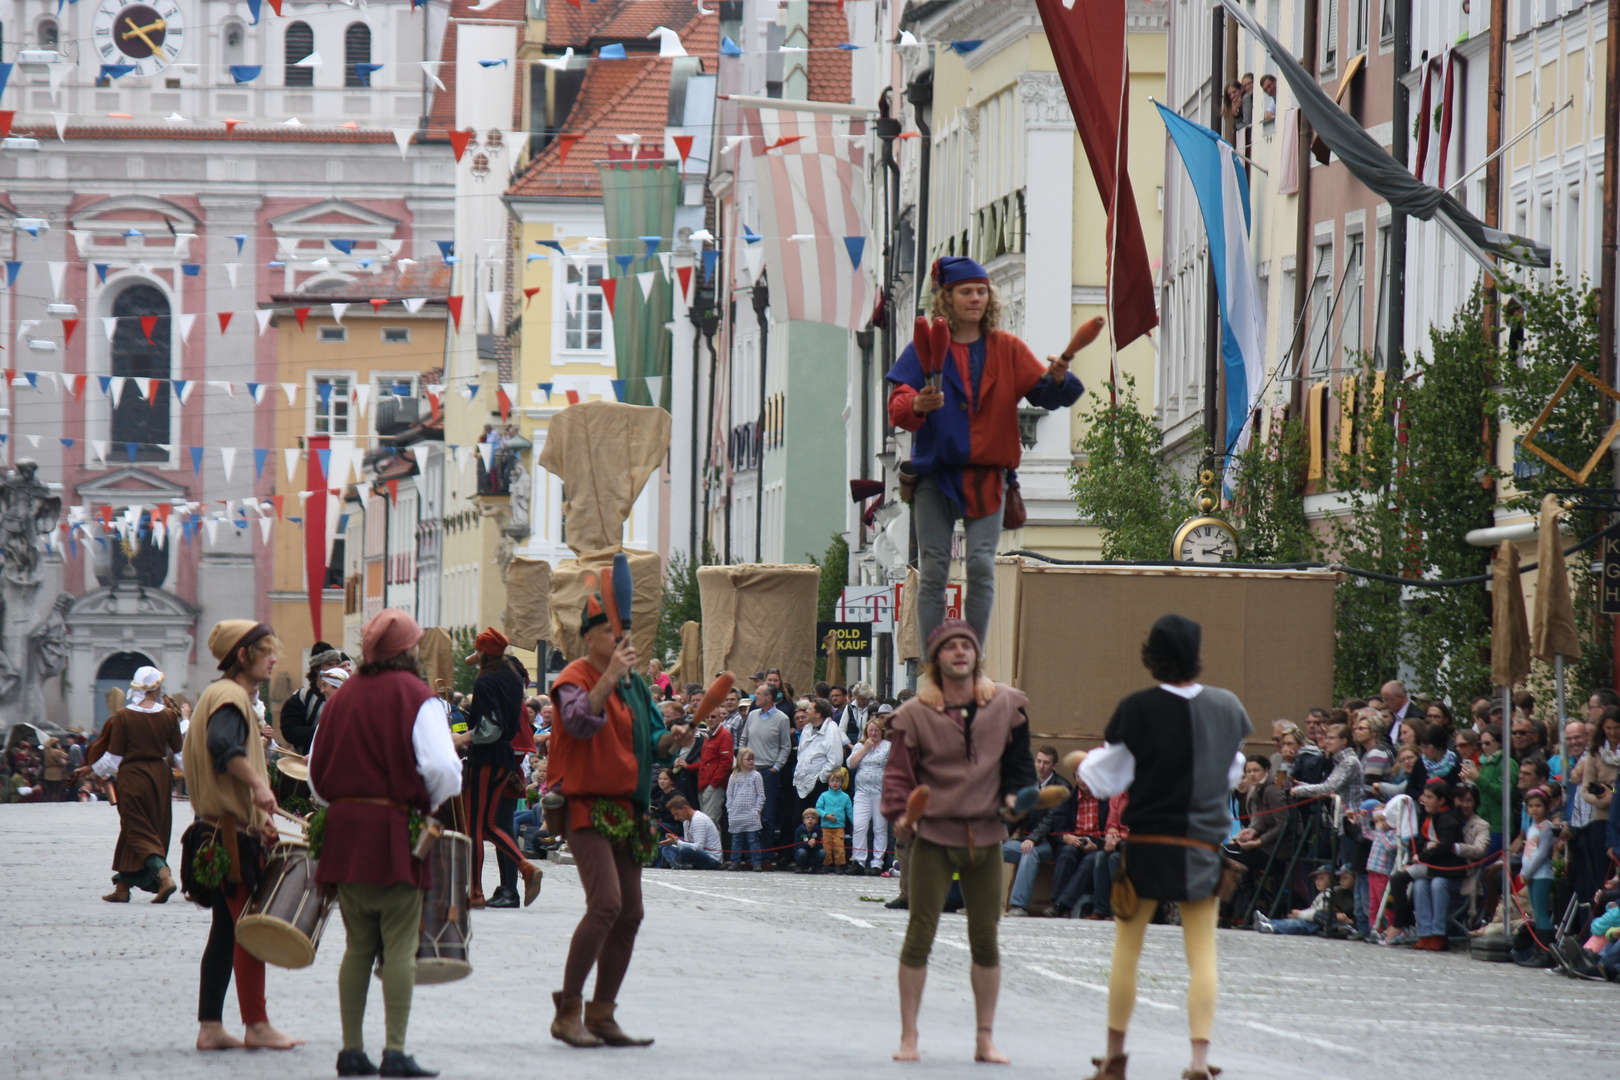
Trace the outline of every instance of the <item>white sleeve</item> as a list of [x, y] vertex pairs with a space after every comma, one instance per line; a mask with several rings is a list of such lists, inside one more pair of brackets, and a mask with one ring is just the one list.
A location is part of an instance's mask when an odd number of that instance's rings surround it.
[[92, 771], [95, 776], [102, 779], [108, 779], [115, 775], [121, 765], [122, 757], [105, 751], [92, 765]]
[[462, 781], [462, 768], [449, 730], [448, 717], [443, 701], [435, 696], [424, 701], [416, 717], [412, 731], [412, 743], [418, 769], [428, 789], [430, 805], [435, 808], [460, 790]]
[[1228, 770], [1228, 789], [1236, 789], [1243, 777], [1243, 772], [1247, 759], [1241, 748], [1235, 754], [1234, 760]]
[[1080, 765], [1079, 776], [1094, 797], [1099, 798], [1110, 798], [1129, 789], [1134, 780], [1136, 764], [1133, 753], [1123, 744], [1106, 743], [1101, 749], [1090, 751]]

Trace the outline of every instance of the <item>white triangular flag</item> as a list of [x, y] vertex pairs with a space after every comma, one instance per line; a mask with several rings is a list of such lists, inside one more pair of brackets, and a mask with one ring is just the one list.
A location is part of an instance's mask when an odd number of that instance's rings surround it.
[[60, 84], [69, 72], [74, 69], [75, 64], [58, 62], [48, 65], [48, 73], [49, 85], [52, 96], [53, 103], [59, 103]]
[[353, 400], [356, 411], [360, 416], [365, 416], [368, 397], [371, 389], [369, 385], [356, 383], [352, 391]]
[[523, 154], [528, 150], [529, 136], [527, 132], [515, 131], [510, 131], [506, 133], [504, 144], [507, 150], [509, 172], [517, 169]]
[[401, 301], [407, 312], [414, 314], [420, 311], [426, 302], [426, 298], [406, 298]]
[[53, 116], [55, 123], [55, 127], [60, 141], [65, 141], [65, 130], [70, 117], [70, 113], [60, 112], [53, 112]]
[[114, 404], [115, 409], [119, 406], [124, 388], [127, 381], [126, 377], [120, 376], [111, 376], [108, 391], [111, 398]]
[[216, 517], [210, 516], [203, 521], [208, 535], [210, 546], [217, 546], [217, 536], [218, 520]]
[[379, 246], [391, 257], [397, 256], [404, 242], [402, 238], [386, 239], [378, 241]]
[[262, 517], [257, 520], [259, 525], [263, 544], [268, 544], [275, 521], [274, 517]]
[[232, 263], [224, 264], [228, 279], [232, 288], [237, 287], [238, 281], [238, 270], [240, 264]]
[[391, 130], [402, 158], [407, 156], [409, 145], [415, 133], [415, 128], [393, 128]]
[[292, 66], [308, 68], [318, 68], [323, 66], [318, 51], [313, 51], [300, 60], [295, 62]]
[[281, 386], [287, 398], [289, 407], [295, 406], [296, 401], [296, 397], [299, 387], [299, 383], [283, 382]]
[[92, 230], [84, 229], [71, 229], [70, 232], [73, 237], [75, 245], [81, 258], [88, 254], [92, 245], [94, 234]]
[[636, 277], [645, 301], [650, 301], [650, 296], [656, 274], [652, 271], [645, 271], [637, 274]]
[[330, 304], [331, 312], [335, 320], [341, 325], [343, 317], [349, 307], [349, 303], [341, 303], [335, 302]]
[[92, 449], [97, 459], [104, 465], [106, 464], [106, 454], [109, 444], [107, 440], [91, 440]]
[[284, 448], [284, 464], [289, 485], [294, 481], [301, 453], [300, 448]]
[[117, 317], [103, 317], [101, 321], [108, 341], [111, 341], [117, 329]]
[[351, 447], [348, 452], [348, 459], [349, 467], [353, 474], [355, 483], [363, 483], [365, 478], [364, 466], [365, 450], [359, 447]]
[[53, 299], [60, 299], [67, 266], [67, 262], [48, 261], [47, 265], [53, 289]]
[[259, 309], [254, 312], [258, 325], [258, 334], [262, 336], [275, 312], [271, 309]]
[[437, 72], [442, 61], [419, 61], [418, 64], [422, 69], [432, 80], [435, 86], [440, 90], [446, 90], [446, 86], [439, 78]]
[[751, 285], [758, 280], [763, 268], [765, 253], [763, 244], [746, 244], [744, 252], [748, 273], [747, 284]]
[[181, 339], [184, 344], [187, 340], [188, 336], [196, 318], [195, 314], [182, 313], [178, 315], [178, 323]]
[[234, 399], [234, 384], [228, 381], [222, 380], [209, 380], [208, 385], [223, 389], [231, 399]]
[[746, 135], [728, 135], [722, 149], [722, 154], [730, 153], [738, 146], [751, 137]]
[[486, 309], [489, 315], [492, 331], [499, 333], [501, 328], [499, 328], [502, 292], [498, 290], [493, 290], [484, 293]]
[[486, 473], [491, 470], [493, 457], [494, 448], [492, 444], [487, 442], [482, 442], [476, 445], [482, 459]]
[[324, 255], [310, 262], [310, 267], [323, 269], [330, 268], [331, 264], [330, 259]]
[[664, 376], [646, 376], [645, 379], [651, 403], [655, 406], [659, 405], [661, 401], [661, 393], [664, 380]]
[[660, 58], [684, 57], [689, 55], [682, 46], [678, 33], [664, 26], [660, 25], [655, 28], [653, 32], [647, 35], [649, 39], [656, 36], [660, 39]]
[[220, 451], [224, 473], [224, 477], [227, 482], [231, 479], [232, 470], [236, 453], [236, 448], [232, 447], [221, 447]]
[[672, 270], [673, 252], [658, 252], [657, 254], [661, 268], [666, 279], [673, 279], [674, 276]]
[[190, 262], [190, 245], [196, 234], [192, 233], [176, 233], [175, 237], [173, 258], [180, 262]]
[[32, 447], [37, 448], [40, 446], [41, 435], [28, 435], [27, 437], [30, 441]]
[[565, 283], [560, 287], [566, 311], [573, 312], [577, 305], [577, 298], [581, 287], [576, 283]]
[[268, 389], [269, 384], [257, 383], [259, 384], [248, 384], [247, 388], [250, 396], [256, 406], [261, 404]]

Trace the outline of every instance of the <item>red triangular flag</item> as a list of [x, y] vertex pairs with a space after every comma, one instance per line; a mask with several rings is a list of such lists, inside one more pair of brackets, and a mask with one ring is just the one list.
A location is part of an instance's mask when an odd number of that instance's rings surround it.
[[147, 341], [156, 344], [153, 340], [152, 335], [157, 320], [157, 316], [140, 316], [140, 325]]
[[282, 15], [282, 0], [268, 0], [273, 10], [278, 17]]
[[463, 296], [449, 296], [446, 302], [454, 321], [455, 328], [459, 333], [459, 325], [464, 298]]
[[576, 9], [580, 9], [581, 5], [580, 0], [568, 0]]
[[87, 381], [87, 376], [82, 374], [68, 376], [73, 389], [75, 398], [82, 401], [84, 391]]
[[0, 138], [9, 137], [11, 130], [13, 121], [15, 114], [15, 110], [5, 110], [0, 112]]
[[579, 393], [575, 390], [568, 390], [565, 392], [568, 401], [570, 405], [577, 404], [579, 403]]
[[234, 127], [243, 122], [232, 118], [225, 118], [224, 121], [228, 134], [234, 131]]
[[374, 298], [369, 301], [375, 312], [377, 311], [388, 302], [386, 298]]
[[275, 509], [276, 515], [279, 520], [282, 516], [285, 496], [280, 494], [274, 494], [267, 497]]
[[683, 172], [693, 146], [694, 137], [690, 135], [673, 136], [673, 141], [680, 157]]
[[427, 393], [430, 403], [430, 410], [436, 413], [439, 408], [440, 400], [440, 395], [430, 392]]
[[166, 522], [172, 511], [172, 504], [158, 504], [154, 518], [154, 522]]
[[232, 312], [218, 312], [218, 319], [220, 330], [222, 334], [226, 332], [232, 317]]
[[312, 309], [307, 307], [298, 307], [293, 310], [300, 329], [304, 329], [307, 317]]
[[397, 497], [399, 481], [396, 479], [391, 479], [386, 482], [390, 502], [397, 505]]
[[[570, 151], [581, 137], [577, 134], [562, 134], [558, 136], [559, 154], [559, 164], [565, 164]], [[572, 0], [577, 8], [577, 0]]]
[[499, 409], [503, 424], [509, 422], [509, 417], [511, 405], [510, 397], [504, 389], [497, 389], [497, 398]]
[[771, 150], [784, 147], [801, 140], [807, 136], [798, 135], [800, 136], [783, 136], [764, 148], [767, 152]]
[[113, 507], [109, 505], [104, 505], [98, 508], [98, 516], [103, 523], [103, 528], [109, 528], [113, 515]]
[[540, 290], [539, 286], [534, 287], [527, 287], [522, 290], [526, 298], [525, 303], [526, 308], [529, 302]]
[[61, 320], [64, 331], [64, 345], [70, 343], [73, 335], [79, 323], [79, 318]]
[[459, 162], [473, 134], [471, 130], [456, 131], [452, 130], [448, 132], [449, 141], [453, 149], [455, 160]]
[[680, 287], [680, 293], [683, 299], [688, 296], [692, 271], [691, 267], [684, 266], [675, 268]]
[[618, 283], [617, 279], [603, 278], [600, 283], [604, 299], [610, 314], [614, 314], [614, 305], [616, 289]]

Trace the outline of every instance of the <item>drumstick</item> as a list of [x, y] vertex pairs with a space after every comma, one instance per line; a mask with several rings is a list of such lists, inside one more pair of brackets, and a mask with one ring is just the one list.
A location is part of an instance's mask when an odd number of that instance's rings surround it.
[[286, 810], [279, 805], [275, 808], [274, 813], [293, 821], [303, 826], [307, 829], [309, 823], [308, 819]]
[[927, 810], [930, 802], [931, 790], [928, 785], [919, 785], [912, 791], [908, 797], [905, 811], [898, 824], [906, 829], [914, 829]]
[[735, 683], [735, 678], [730, 671], [722, 671], [705, 693], [693, 715], [694, 721], [702, 721], [720, 705]]
[[1062, 354], [1065, 358], [1071, 358], [1082, 349], [1093, 342], [1098, 337], [1105, 324], [1105, 320], [1099, 316], [1082, 323], [1073, 335], [1067, 347]]

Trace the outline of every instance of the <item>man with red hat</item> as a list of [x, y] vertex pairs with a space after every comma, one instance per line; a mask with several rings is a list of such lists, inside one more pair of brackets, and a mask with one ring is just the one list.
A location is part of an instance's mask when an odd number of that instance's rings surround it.
[[[571, 940], [561, 990], [553, 994], [557, 1014], [550, 1028], [553, 1037], [577, 1047], [650, 1045], [652, 1038], [632, 1038], [616, 1023], [616, 997], [628, 967], [643, 914], [641, 870], [658, 846], [649, 811], [654, 766], [667, 763], [676, 739], [685, 736], [685, 724], [668, 731], [648, 686], [636, 670], [636, 653], [628, 633], [617, 635], [599, 594], [587, 597], [580, 628], [587, 655], [568, 664], [552, 684], [557, 711], [551, 737], [547, 779], [565, 800], [563, 834], [576, 863], [586, 899], [586, 911]], [[591, 1002], [583, 1002], [585, 980], [594, 965], [598, 974]]]
[[487, 903], [487, 907], [514, 908], [519, 904], [514, 881], [506, 879], [511, 870], [521, 871], [525, 884], [524, 906], [532, 904], [539, 894], [543, 871], [526, 859], [509, 831], [512, 819], [511, 803], [502, 817], [501, 802], [524, 790], [513, 746], [521, 721], [523, 694], [527, 679], [514, 658], [507, 656], [508, 639], [499, 631], [488, 627], [476, 637], [475, 652], [466, 659], [479, 667], [468, 712], [468, 732], [455, 737], [458, 744], [467, 746], [465, 794], [472, 851], [473, 908], [486, 907], [482, 884], [485, 839], [493, 843], [501, 857], [502, 881]]
[[[1018, 792], [1036, 782], [1023, 692], [982, 676], [978, 635], [965, 620], [943, 620], [927, 638], [928, 663], [915, 696], [892, 713], [890, 755], [884, 772], [881, 809], [885, 817], [897, 822], [896, 840], [910, 842], [907, 870], [910, 914], [898, 974], [902, 1032], [895, 1060], [918, 1060], [917, 1018], [927, 973], [927, 961], [954, 873], [958, 878], [966, 912], [977, 1023], [975, 1060], [1004, 1063], [1008, 1060], [994, 1045], [992, 1032], [1000, 981], [998, 923], [1004, 891], [1001, 846], [1008, 836], [1006, 821]], [[926, 809], [917, 822], [906, 819], [912, 791], [924, 784], [931, 790]]]
[[890, 383], [889, 412], [891, 423], [914, 434], [911, 458], [902, 468], [902, 495], [914, 483], [910, 499], [918, 539], [920, 583], [917, 605], [919, 632], [926, 638], [944, 617], [944, 595], [951, 559], [951, 537], [956, 519], [964, 520], [967, 583], [966, 618], [982, 641], [988, 628], [994, 597], [994, 561], [1008, 488], [1016, 488], [1016, 470], [1022, 458], [1017, 415], [1021, 402], [1046, 410], [1070, 407], [1084, 394], [1083, 386], [1069, 370], [1072, 354], [1050, 357], [1043, 365], [1020, 338], [999, 328], [1001, 304], [984, 268], [970, 258], [946, 256], [936, 260], [932, 272], [932, 315], [948, 323], [950, 339], [930, 342], [922, 335], [908, 344], [886, 376]]
[[[311, 794], [327, 805], [323, 844], [317, 866], [317, 881], [335, 886], [347, 935], [347, 948], [338, 977], [343, 1046], [337, 1061], [338, 1075], [435, 1076], [405, 1053], [405, 1037], [412, 999], [424, 891], [431, 886], [431, 864], [413, 855], [410, 833], [411, 817], [427, 815], [460, 788], [460, 768], [443, 704], [419, 672], [417, 647], [424, 631], [407, 613], [390, 607], [375, 615], [363, 628], [362, 663], [357, 674], [332, 693], [323, 707], [309, 757]], [[363, 1022], [373, 963], [381, 952], [387, 1039], [379, 1071], [363, 1049]]]

